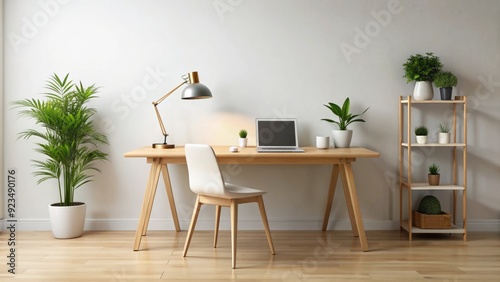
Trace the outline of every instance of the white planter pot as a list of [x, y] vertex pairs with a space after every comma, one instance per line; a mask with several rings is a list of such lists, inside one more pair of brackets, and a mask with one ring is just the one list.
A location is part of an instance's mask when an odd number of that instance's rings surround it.
[[439, 132], [438, 135], [438, 143], [441, 144], [448, 144], [450, 141], [450, 133], [445, 133]]
[[419, 144], [426, 144], [427, 142], [427, 136], [425, 136], [417, 135], [416, 138], [416, 143]]
[[239, 138], [239, 147], [246, 147], [247, 145], [247, 138]]
[[333, 143], [335, 148], [349, 148], [350, 146], [351, 141], [352, 137], [352, 130], [334, 130], [332, 131], [333, 139]]
[[414, 89], [413, 96], [415, 100], [432, 100], [434, 96], [434, 94], [432, 84], [430, 81], [417, 81]]
[[54, 204], [49, 205], [49, 210], [50, 220], [52, 231], [54, 237], [60, 239], [66, 239], [80, 237], [83, 232], [85, 222], [86, 208], [86, 203], [74, 203], [79, 205], [69, 206], [57, 206]]

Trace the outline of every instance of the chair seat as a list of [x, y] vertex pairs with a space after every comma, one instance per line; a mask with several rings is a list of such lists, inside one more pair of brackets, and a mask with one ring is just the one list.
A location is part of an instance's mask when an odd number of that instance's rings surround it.
[[230, 183], [225, 183], [225, 186], [226, 190], [224, 193], [227, 198], [244, 198], [256, 196], [265, 194], [267, 192], [260, 190], [256, 189], [237, 185]]

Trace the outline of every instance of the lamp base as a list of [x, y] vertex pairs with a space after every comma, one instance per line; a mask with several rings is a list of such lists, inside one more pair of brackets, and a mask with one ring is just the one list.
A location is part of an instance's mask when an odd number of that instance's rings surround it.
[[157, 149], [170, 149], [175, 148], [175, 144], [158, 143], [153, 143], [152, 146], [152, 148]]

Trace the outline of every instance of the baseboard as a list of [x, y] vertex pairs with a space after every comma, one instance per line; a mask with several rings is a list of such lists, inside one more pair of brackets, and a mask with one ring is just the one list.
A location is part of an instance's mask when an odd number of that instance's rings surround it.
[[[87, 219], [85, 225], [85, 230], [91, 230], [95, 231], [104, 230], [136, 230], [138, 222], [138, 220], [123, 220], [119, 219], [115, 220]], [[269, 221], [271, 230], [320, 230], [322, 226], [322, 221]], [[50, 231], [50, 223], [48, 220], [36, 219], [18, 219], [15, 225], [17, 231]], [[468, 231], [500, 232], [500, 220], [468, 220]], [[364, 221], [364, 230], [399, 230], [399, 221], [373, 221], [368, 220]], [[148, 230], [174, 230], [174, 225], [172, 220], [162, 220], [152, 219], [149, 223]], [[240, 221], [238, 223], [238, 230], [258, 230], [262, 229], [262, 222], [258, 221]], [[351, 230], [351, 224], [347, 219], [342, 221], [330, 221], [327, 230]], [[202, 230], [213, 230], [213, 221], [209, 220], [199, 220], [195, 229]], [[0, 220], [1, 231], [5, 231], [11, 223], [4, 220]], [[221, 221], [220, 230], [229, 230], [230, 226], [229, 221]], [[182, 230], [186, 230], [189, 226], [189, 222], [180, 220], [180, 225]]]

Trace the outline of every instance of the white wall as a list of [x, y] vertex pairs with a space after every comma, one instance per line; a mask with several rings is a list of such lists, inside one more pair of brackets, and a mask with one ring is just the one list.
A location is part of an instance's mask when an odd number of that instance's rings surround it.
[[3, 183], [5, 183], [3, 177], [4, 168], [3, 167], [4, 157], [3, 148], [4, 150], [3, 133], [3, 95], [4, 97], [3, 90], [3, 45], [3, 2], [0, 2], [0, 32], [1, 36], [0, 41], [1, 41], [0, 54], [0, 68], [1, 66], [0, 73], [0, 107], [2, 110], [2, 114], [0, 114], [0, 156], [3, 158], [0, 161], [0, 178], [2, 181], [2, 185], [0, 185], [2, 193], [0, 195], [0, 219], [2, 219], [4, 215], [3, 216], [4, 210], [3, 205], [4, 201], [3, 198], [4, 194], [3, 191], [4, 187]]
[[[31, 121], [18, 119], [10, 104], [14, 100], [39, 96], [46, 81], [53, 72], [62, 75], [69, 72], [74, 80], [101, 86], [100, 99], [93, 104], [98, 110], [98, 125], [110, 138], [109, 162], [101, 165], [103, 173], [91, 184], [77, 192], [78, 199], [89, 204], [87, 229], [135, 229], [140, 209], [149, 168], [143, 159], [124, 159], [123, 153], [162, 140], [151, 103], [179, 83], [183, 74], [198, 69], [202, 82], [212, 89], [214, 99], [199, 101], [182, 101], [179, 93], [171, 95], [160, 107], [172, 142], [179, 145], [191, 142], [229, 145], [236, 144], [238, 130], [246, 127], [254, 138], [253, 120], [257, 117], [294, 117], [298, 119], [301, 145], [313, 145], [314, 136], [329, 134], [333, 126], [319, 119], [332, 116], [322, 104], [330, 101], [339, 103], [350, 96], [354, 112], [371, 107], [365, 115], [366, 123], [353, 125], [354, 133], [353, 145], [366, 147], [382, 153], [379, 159], [360, 159], [353, 165], [366, 229], [397, 229], [399, 219], [398, 188], [395, 177], [398, 165], [397, 124], [398, 95], [410, 95], [414, 85], [403, 80], [402, 65], [411, 54], [433, 52], [441, 58], [446, 68], [460, 77], [455, 92], [469, 97], [469, 186], [468, 215], [470, 228], [480, 230], [499, 229], [500, 173], [499, 123], [500, 119], [499, 19], [500, 1], [385, 1], [219, 0], [159, 1], [6, 0], [5, 5], [5, 102], [3, 113], [5, 118], [4, 167], [16, 167], [19, 171], [18, 207], [19, 229], [49, 229], [47, 205], [56, 200], [56, 191], [49, 182], [37, 186], [30, 160], [38, 157], [33, 151], [33, 141], [17, 140], [16, 134], [22, 129], [33, 126]], [[270, 192], [265, 197], [271, 229], [319, 229], [331, 169], [327, 166], [244, 166], [231, 180], [238, 183], [255, 186]], [[182, 228], [187, 228], [194, 198], [187, 186], [186, 166], [170, 166]], [[160, 187], [152, 213], [151, 228], [173, 229], [165, 194]], [[334, 202], [331, 228], [350, 228], [342, 193], [339, 189]], [[241, 228], [261, 228], [256, 207], [241, 208]], [[212, 211], [201, 216], [201, 225], [211, 229]], [[427, 122], [431, 128], [441, 121], [441, 109], [435, 108], [433, 114], [438, 118]], [[450, 170], [448, 163], [441, 161], [442, 170]], [[427, 167], [425, 159], [420, 165]]]

